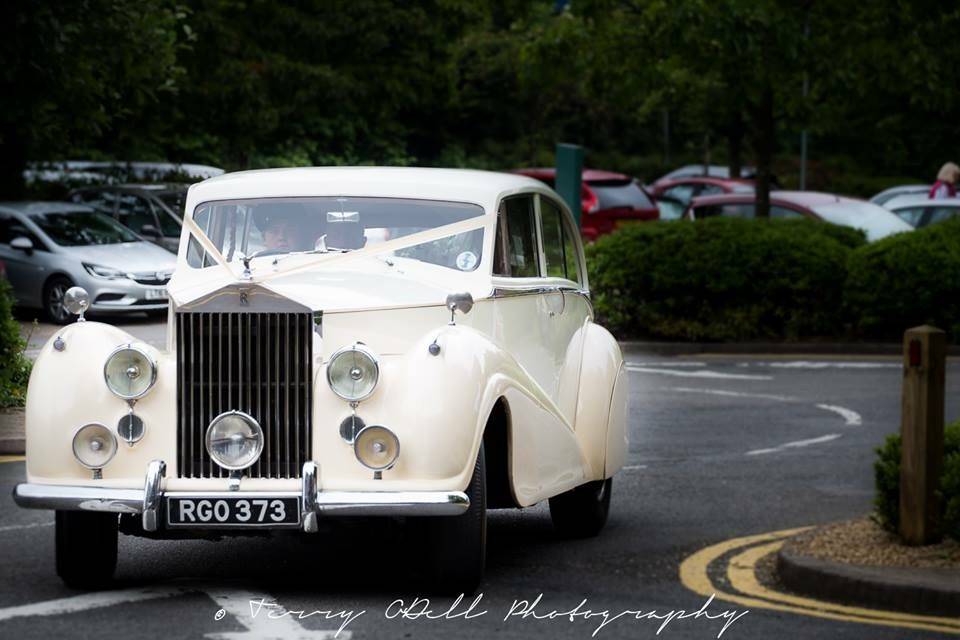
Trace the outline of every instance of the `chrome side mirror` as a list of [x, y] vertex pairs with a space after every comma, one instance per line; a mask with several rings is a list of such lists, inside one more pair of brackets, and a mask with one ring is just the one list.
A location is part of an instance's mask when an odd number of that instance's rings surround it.
[[446, 306], [451, 313], [450, 325], [455, 325], [455, 314], [458, 311], [465, 315], [471, 311], [474, 303], [472, 295], [468, 292], [449, 294], [446, 299]]
[[89, 307], [89, 294], [85, 289], [79, 286], [73, 286], [66, 291], [63, 298], [63, 303], [68, 312], [78, 316], [78, 322], [85, 322], [84, 313]]

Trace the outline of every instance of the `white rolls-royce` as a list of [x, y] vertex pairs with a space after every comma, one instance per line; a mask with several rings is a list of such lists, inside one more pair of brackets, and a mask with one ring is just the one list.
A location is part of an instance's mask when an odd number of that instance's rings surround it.
[[82, 320], [88, 302], [83, 289], [73, 288], [65, 300], [80, 320], [62, 329], [43, 347], [32, 372], [26, 406], [27, 481], [14, 489], [19, 506], [56, 510], [56, 570], [66, 583], [87, 588], [108, 584], [115, 570], [118, 532], [157, 538], [223, 534], [235, 530], [288, 528], [316, 534], [320, 519], [358, 515], [406, 518], [432, 559], [427, 572], [437, 590], [473, 591], [484, 576], [487, 508], [523, 508], [548, 499], [554, 526], [569, 536], [595, 535], [607, 520], [612, 478], [626, 461], [627, 379], [618, 343], [594, 322], [581, 242], [569, 210], [552, 190], [535, 180], [517, 175], [461, 170], [370, 167], [281, 169], [224, 174], [190, 187], [175, 273], [168, 285], [170, 304], [167, 349], [155, 349], [114, 326]]

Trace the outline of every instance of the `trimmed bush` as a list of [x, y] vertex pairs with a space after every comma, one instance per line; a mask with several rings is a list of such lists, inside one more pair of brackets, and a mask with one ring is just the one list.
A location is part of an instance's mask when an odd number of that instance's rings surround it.
[[[889, 435], [884, 444], [876, 450], [878, 457], [874, 465], [876, 493], [874, 502], [876, 518], [882, 526], [895, 534], [899, 527], [899, 498], [901, 451], [901, 438], [899, 434]], [[946, 427], [944, 437], [944, 467], [941, 477], [940, 500], [943, 533], [960, 541], [960, 420]]]
[[589, 274], [598, 318], [619, 337], [651, 337], [690, 340], [793, 339], [808, 336], [834, 336], [843, 332], [842, 301], [847, 259], [853, 248], [865, 243], [861, 231], [805, 220], [752, 220], [715, 218], [691, 223], [683, 222], [633, 225], [601, 239], [587, 248]]
[[0, 407], [22, 406], [25, 401], [27, 384], [32, 364], [22, 355], [25, 345], [19, 333], [19, 326], [12, 316], [13, 301], [11, 287], [5, 278], [0, 277]]
[[960, 334], [960, 219], [954, 219], [908, 233], [898, 234], [860, 248], [852, 254], [848, 266], [845, 302], [847, 310], [854, 321], [854, 331], [862, 337], [899, 340], [906, 329], [923, 324], [930, 324], [946, 330], [954, 342]]

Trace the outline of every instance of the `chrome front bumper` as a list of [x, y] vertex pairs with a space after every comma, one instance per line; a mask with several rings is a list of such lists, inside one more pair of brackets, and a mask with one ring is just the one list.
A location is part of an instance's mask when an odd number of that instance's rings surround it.
[[[318, 489], [318, 468], [315, 462], [308, 462], [303, 465], [301, 487], [302, 529], [307, 532], [318, 531], [318, 516], [453, 516], [462, 514], [468, 509], [470, 502], [466, 494], [458, 491], [323, 491]], [[164, 497], [199, 497], [201, 492], [163, 492], [161, 479], [165, 476], [166, 464], [156, 459], [148, 465], [144, 489], [121, 489], [79, 486], [47, 485], [23, 483], [16, 486], [13, 493], [14, 500], [20, 507], [41, 509], [97, 511], [141, 515], [144, 531], [153, 532], [160, 528], [160, 513]], [[261, 492], [232, 491], [210, 493], [239, 498], [256, 499]]]

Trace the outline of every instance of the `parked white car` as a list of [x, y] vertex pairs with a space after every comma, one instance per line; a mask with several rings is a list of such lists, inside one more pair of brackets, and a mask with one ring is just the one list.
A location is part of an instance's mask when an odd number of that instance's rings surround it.
[[[627, 377], [618, 343], [594, 321], [580, 240], [569, 211], [556, 194], [539, 181], [517, 175], [444, 169], [316, 168], [244, 172], [224, 175], [190, 187], [175, 274], [168, 285], [171, 304], [167, 350], [154, 349], [118, 328], [88, 321], [68, 325], [44, 346], [34, 366], [26, 406], [27, 482], [15, 488], [19, 506], [57, 510], [57, 569], [68, 585], [97, 586], [110, 581], [116, 560], [117, 532], [163, 538], [188, 530], [205, 536], [235, 530], [286, 528], [315, 533], [320, 519], [351, 515], [404, 516], [424, 545], [433, 587], [457, 592], [474, 589], [483, 577], [487, 508], [527, 507], [548, 499], [553, 522], [563, 534], [596, 535], [607, 520], [612, 480], [627, 456]], [[67, 304], [82, 311], [83, 293], [73, 289]]]
[[960, 198], [949, 198], [931, 199], [924, 195], [916, 195], [912, 196], [900, 196], [889, 201], [885, 206], [901, 219], [916, 228], [920, 228], [960, 216]]

